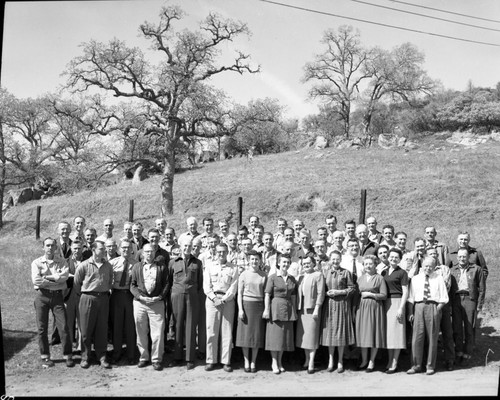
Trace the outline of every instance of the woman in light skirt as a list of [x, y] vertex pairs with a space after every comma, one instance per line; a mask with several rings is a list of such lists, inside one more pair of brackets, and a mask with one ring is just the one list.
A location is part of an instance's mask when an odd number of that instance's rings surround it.
[[315, 271], [316, 262], [312, 253], [308, 253], [302, 260], [303, 275], [299, 278], [298, 301], [298, 309], [299, 315], [297, 324], [296, 339], [296, 346], [305, 350], [305, 362], [302, 369], [306, 369], [310, 375], [315, 372], [314, 367], [314, 360], [316, 351], [319, 346], [319, 339], [321, 307], [325, 297], [325, 280], [322, 271]]

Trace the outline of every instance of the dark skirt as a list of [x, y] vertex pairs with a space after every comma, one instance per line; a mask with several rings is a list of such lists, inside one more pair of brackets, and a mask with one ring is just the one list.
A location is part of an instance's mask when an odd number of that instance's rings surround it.
[[272, 351], [295, 351], [294, 340], [294, 321], [271, 321], [270, 319], [267, 323], [266, 331], [265, 350]]
[[245, 313], [245, 317], [242, 321], [238, 316], [236, 342], [236, 346], [240, 347], [257, 348], [264, 348], [265, 340], [266, 321], [262, 317], [264, 310], [264, 301], [243, 301], [243, 309]]

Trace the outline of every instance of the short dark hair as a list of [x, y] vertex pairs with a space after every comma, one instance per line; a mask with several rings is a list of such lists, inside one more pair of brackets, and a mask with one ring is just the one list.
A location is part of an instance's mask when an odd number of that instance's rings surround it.
[[388, 254], [392, 253], [393, 252], [397, 253], [400, 259], [402, 259], [403, 255], [402, 251], [399, 248], [393, 247], [389, 250]]
[[248, 227], [247, 229], [246, 225], [239, 225], [238, 227], [238, 231], [242, 231], [243, 230], [247, 232], [248, 234]]
[[255, 256], [259, 258], [260, 260], [262, 259], [262, 255], [261, 253], [257, 251], [252, 249], [253, 250], [251, 250], [247, 253], [247, 257], [250, 256]]
[[214, 221], [213, 218], [209, 217], [205, 217], [204, 219], [203, 217], [202, 224], [203, 226], [205, 223], [206, 222], [212, 222], [213, 225]]
[[335, 215], [331, 214], [330, 214], [326, 216], [325, 221], [328, 219], [334, 219], [336, 224], [337, 222], [337, 217]]
[[355, 223], [354, 219], [350, 219], [346, 221], [345, 220], [344, 226], [351, 225], [356, 225], [356, 221]]
[[93, 242], [91, 246], [91, 249], [94, 250], [96, 249], [98, 244], [103, 244], [101, 245], [105, 246], [105, 243], [104, 242], [100, 240], [97, 240]]
[[400, 231], [398, 232], [394, 235], [396, 238], [400, 235], [405, 235], [403, 236], [408, 237], [408, 236], [404, 231]]
[[390, 225], [391, 224], [387, 224], [383, 226], [382, 229], [382, 230], [387, 229], [391, 229], [391, 230], [394, 234], [395, 229], [394, 226]]

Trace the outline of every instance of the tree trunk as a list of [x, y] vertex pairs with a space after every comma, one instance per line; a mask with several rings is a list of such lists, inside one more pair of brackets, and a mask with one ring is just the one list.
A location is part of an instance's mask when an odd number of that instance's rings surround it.
[[161, 183], [161, 193], [162, 197], [161, 202], [161, 216], [163, 217], [173, 214], [173, 188], [175, 169], [175, 154], [173, 146], [166, 145], [165, 152], [165, 157], [162, 180]]
[[0, 120], [0, 208], [1, 206], [0, 213], [0, 230], [3, 226], [3, 211], [4, 193], [6, 185], [6, 169], [5, 150], [4, 145], [3, 128]]

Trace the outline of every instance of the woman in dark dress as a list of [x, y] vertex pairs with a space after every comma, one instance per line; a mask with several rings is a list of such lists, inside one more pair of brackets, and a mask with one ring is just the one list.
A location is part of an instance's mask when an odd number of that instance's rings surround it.
[[278, 262], [278, 269], [275, 274], [269, 275], [265, 291], [265, 309], [263, 314], [263, 318], [268, 319], [266, 331], [265, 349], [271, 351], [273, 373], [278, 374], [285, 371], [282, 365], [282, 359], [283, 351], [295, 351], [294, 340], [293, 321], [297, 320], [296, 305], [296, 301], [297, 283], [294, 277], [287, 273], [291, 263], [291, 258], [287, 255], [280, 255]]
[[[366, 368], [366, 372], [373, 372], [374, 368], [375, 359], [378, 349], [386, 347], [386, 316], [384, 306], [384, 302], [387, 297], [387, 289], [385, 281], [383, 277], [376, 273], [377, 258], [372, 255], [364, 256], [363, 264], [364, 272], [357, 280], [358, 287], [361, 294], [361, 300], [356, 315], [356, 345], [361, 348], [362, 361], [359, 369]], [[371, 348], [370, 359], [368, 363], [368, 350]]]
[[403, 254], [401, 250], [397, 248], [391, 248], [388, 256], [389, 268], [381, 272], [384, 278], [388, 289], [388, 295], [385, 304], [387, 326], [386, 347], [388, 350], [388, 362], [385, 372], [391, 374], [397, 372], [398, 359], [400, 354], [400, 350], [406, 348], [406, 327], [405, 308], [408, 295], [408, 291], [409, 281], [407, 272], [399, 266], [402, 259]]
[[344, 373], [343, 360], [344, 346], [355, 345], [355, 340], [354, 323], [350, 306], [349, 297], [355, 289], [351, 273], [347, 270], [340, 267], [342, 254], [335, 249], [330, 255], [330, 267], [324, 272], [326, 284], [326, 299], [323, 305], [322, 326], [322, 330], [320, 340], [320, 344], [324, 346], [328, 346], [329, 352], [329, 361], [327, 371], [331, 373], [334, 369], [334, 357], [335, 347], [338, 351], [338, 358], [337, 373]]

